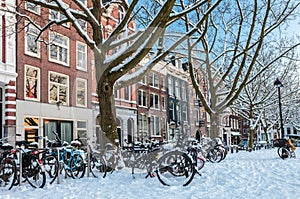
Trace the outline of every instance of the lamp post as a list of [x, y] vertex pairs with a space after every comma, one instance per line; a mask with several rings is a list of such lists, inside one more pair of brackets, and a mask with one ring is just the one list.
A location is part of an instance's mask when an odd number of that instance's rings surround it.
[[284, 134], [283, 123], [282, 116], [281, 101], [281, 97], [280, 88], [284, 86], [283, 85], [278, 78], [277, 78], [275, 82], [274, 83], [274, 87], [275, 85], [278, 89], [279, 106], [280, 121], [281, 137], [282, 138], [284, 138]]

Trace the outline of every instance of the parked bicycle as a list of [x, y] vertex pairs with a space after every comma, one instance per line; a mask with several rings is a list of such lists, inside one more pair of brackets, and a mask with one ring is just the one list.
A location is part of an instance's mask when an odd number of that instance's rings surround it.
[[107, 164], [105, 159], [101, 153], [100, 151], [95, 150], [92, 146], [92, 144], [88, 138], [81, 138], [78, 140], [85, 140], [87, 141], [86, 143], [87, 145], [85, 149], [86, 156], [85, 154], [86, 159], [85, 161], [87, 167], [94, 177], [98, 178], [99, 177], [105, 178], [106, 177], [107, 169]]
[[42, 164], [39, 160], [39, 156], [41, 152], [40, 150], [35, 149], [31, 150], [28, 148], [29, 144], [29, 142], [25, 140], [21, 140], [23, 141], [16, 141], [17, 150], [20, 152], [15, 154], [17, 169], [17, 177], [15, 182], [14, 185], [18, 185], [20, 183], [28, 182], [32, 187], [37, 188], [43, 188], [46, 182], [46, 177], [45, 170]]
[[134, 179], [137, 176], [144, 176], [144, 178], [153, 177], [157, 176], [160, 182], [164, 185], [170, 186], [173, 185], [179, 185], [186, 186], [192, 181], [196, 171], [192, 162], [192, 161], [186, 153], [179, 151], [170, 151], [163, 154], [165, 152], [164, 149], [158, 148], [148, 148], [136, 159], [132, 165], [132, 175]]
[[8, 136], [10, 137], [7, 137], [0, 139], [0, 187], [8, 187], [8, 189], [11, 189], [15, 182], [17, 173], [16, 162], [15, 164], [14, 156], [15, 152], [16, 152], [11, 145], [7, 143], [7, 140], [12, 136]]
[[277, 150], [277, 154], [278, 154], [280, 158], [284, 159], [289, 158], [296, 158], [296, 155], [294, 151], [292, 150], [291, 149], [290, 145], [289, 145], [287, 140], [285, 139], [278, 139], [274, 141], [274, 146], [279, 148]]
[[[70, 145], [66, 142], [62, 143], [57, 133], [53, 131], [52, 132], [55, 136], [55, 141], [48, 143], [57, 143], [56, 147], [55, 145], [54, 150], [51, 150], [51, 155], [54, 155], [58, 159], [60, 164], [59, 167], [61, 168], [60, 171], [54, 173], [57, 173], [57, 175], [63, 171], [64, 169], [66, 176], [70, 176], [75, 179], [76, 178], [81, 178], [83, 177], [85, 173], [85, 169], [86, 165], [84, 159], [85, 159], [85, 155], [84, 151], [77, 149], [80, 147], [81, 143], [78, 141], [72, 141]], [[63, 146], [59, 148], [59, 154], [58, 154], [57, 146]], [[51, 147], [51, 144], [48, 145]]]

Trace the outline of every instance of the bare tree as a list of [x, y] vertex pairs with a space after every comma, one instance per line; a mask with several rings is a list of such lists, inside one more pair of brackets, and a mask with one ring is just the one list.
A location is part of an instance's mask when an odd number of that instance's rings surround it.
[[[29, 2], [33, 4], [59, 12], [65, 16], [60, 20], [53, 20], [49, 19], [42, 21], [45, 23], [43, 27], [35, 25], [40, 31], [40, 39], [45, 31], [50, 29], [54, 26], [70, 23], [93, 52], [95, 61], [97, 88], [97, 92], [99, 100], [100, 115], [99, 120], [102, 129], [110, 141], [117, 139], [116, 120], [113, 90], [136, 82], [145, 74], [157, 63], [175, 49], [190, 36], [199, 30], [207, 17], [217, 6], [223, 0], [211, 0], [191, 1], [183, 8], [177, 5], [181, 2], [175, 0], [157, 1], [143, 1], [133, 0], [129, 3], [126, 1], [108, 1], [90, 0], [87, 7], [82, 0], [18, 0], [19, 5], [25, 2]], [[166, 30], [185, 15], [196, 9], [201, 9], [203, 14], [195, 25], [190, 31], [178, 37], [174, 37], [174, 41], [164, 39]], [[123, 16], [120, 16], [119, 21], [110, 33], [105, 32], [104, 27], [101, 20], [106, 17], [106, 12], [112, 6], [121, 4], [125, 5], [127, 9]], [[21, 13], [17, 13], [21, 17], [25, 17], [29, 24], [35, 24], [35, 20], [44, 20], [37, 18], [31, 18]], [[141, 67], [137, 67], [143, 59], [151, 51], [152, 56], [146, 64]], [[143, 26], [143, 29], [137, 29], [132, 32], [128, 31], [129, 27], [133, 28], [136, 23], [138, 28]], [[88, 31], [81, 26], [82, 22], [88, 23]], [[50, 41], [42, 40], [46, 43]], [[134, 67], [135, 71], [131, 71]]]
[[[199, 29], [198, 34], [190, 37], [186, 46], [185, 51], [190, 64], [189, 69], [193, 84], [197, 94], [210, 117], [211, 123], [211, 131], [210, 135], [214, 138], [219, 136], [220, 114], [236, 100], [246, 85], [260, 75], [276, 61], [285, 56], [291, 50], [299, 46], [299, 40], [292, 44], [288, 43], [278, 43], [281, 29], [290, 21], [299, 10], [299, 1], [273, 0], [265, 0], [261, 1], [257, 0], [245, 1], [233, 0], [231, 1], [223, 1], [206, 19]], [[203, 15], [202, 9], [196, 9], [193, 15], [189, 14], [185, 14], [186, 30], [188, 31], [194, 27], [195, 21], [198, 21]], [[207, 91], [207, 97], [200, 89], [194, 77], [195, 71], [203, 71], [208, 88]], [[268, 51], [271, 53], [267, 60], [263, 61], [264, 57], [260, 55], [264, 51], [264, 46], [268, 46]], [[254, 66], [259, 64], [259, 70], [253, 70]], [[181, 7], [186, 8], [183, 1]]]
[[[255, 129], [261, 123], [266, 136], [266, 140], [269, 141], [268, 134], [268, 127], [271, 127], [278, 123], [279, 119], [278, 103], [277, 88], [273, 86], [275, 81], [278, 77], [286, 86], [282, 100], [284, 103], [288, 99], [295, 102], [297, 90], [294, 85], [297, 84], [297, 80], [294, 79], [298, 76], [294, 73], [298, 67], [296, 58], [298, 56], [294, 50], [286, 54], [286, 58], [282, 58], [276, 62], [260, 75], [248, 82], [239, 96], [230, 107], [237, 113], [244, 118], [248, 119], [250, 124], [249, 145], [250, 152], [253, 146]], [[261, 53], [261, 57], [264, 57], [263, 61], [268, 64], [268, 59], [271, 55], [272, 51], [267, 52], [265, 50]], [[257, 74], [261, 69], [262, 63], [257, 63], [253, 70]], [[288, 113], [287, 109], [290, 107], [298, 107], [295, 103], [290, 104], [286, 102], [285, 112]], [[284, 43], [289, 43], [286, 39]]]

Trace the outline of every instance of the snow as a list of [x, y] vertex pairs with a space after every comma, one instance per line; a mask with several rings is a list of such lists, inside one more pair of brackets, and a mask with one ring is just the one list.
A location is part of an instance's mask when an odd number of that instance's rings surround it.
[[202, 176], [196, 174], [194, 180], [187, 187], [177, 186], [163, 186], [157, 178], [139, 178], [133, 179], [128, 169], [119, 170], [107, 175], [105, 179], [101, 179], [90, 177], [85, 177], [81, 179], [62, 178], [60, 184], [55, 183], [51, 185], [47, 184], [43, 189], [36, 189], [32, 188], [26, 183], [19, 187], [14, 187], [11, 191], [4, 188], [0, 188], [0, 198], [6, 199], [19, 198], [43, 198], [52, 199], [63, 198], [67, 199], [82, 198], [103, 198], [107, 199], [124, 198], [136, 199], [143, 198], [178, 198], [182, 199], [211, 198], [270, 198], [275, 199], [288, 198], [293, 199], [300, 198], [300, 174], [299, 170], [300, 166], [300, 148], [296, 149], [297, 158], [282, 160], [277, 154], [277, 148], [271, 149], [263, 149], [250, 152], [240, 151], [237, 153], [229, 153], [224, 161], [217, 163], [212, 163], [206, 162], [204, 167], [201, 171]]

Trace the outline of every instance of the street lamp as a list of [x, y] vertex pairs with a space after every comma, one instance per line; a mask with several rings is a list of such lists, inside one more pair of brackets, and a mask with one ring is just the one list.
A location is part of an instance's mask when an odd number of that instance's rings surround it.
[[274, 87], [275, 85], [278, 89], [279, 106], [280, 121], [281, 137], [282, 138], [284, 138], [284, 133], [283, 124], [282, 115], [281, 102], [281, 98], [280, 87], [283, 87], [283, 85], [278, 78], [277, 78], [275, 82], [274, 83]]

